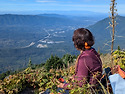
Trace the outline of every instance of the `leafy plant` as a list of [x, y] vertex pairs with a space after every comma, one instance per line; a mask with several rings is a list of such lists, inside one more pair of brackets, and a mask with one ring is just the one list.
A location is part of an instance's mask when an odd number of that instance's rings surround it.
[[[34, 69], [30, 67], [29, 67], [24, 70], [14, 74], [15, 75], [10, 75], [6, 77], [2, 80], [0, 80], [0, 92], [6, 93], [9, 94], [14, 94], [18, 93], [22, 91], [27, 87], [32, 87], [34, 90], [34, 92], [42, 92], [48, 89], [54, 94], [58, 94], [56, 90], [57, 90], [57, 85], [58, 85], [57, 81], [60, 77], [64, 77], [62, 78], [65, 79], [66, 82], [70, 84], [69, 88], [73, 88], [70, 90], [70, 94], [74, 94], [78, 93], [85, 94], [91, 94], [91, 92], [97, 93], [98, 94], [98, 91], [99, 90], [103, 91], [104, 93], [105, 94], [107, 93], [108, 89], [103, 87], [103, 86], [100, 82], [100, 86], [102, 86], [98, 88], [100, 89], [94, 89], [91, 88], [92, 86], [88, 84], [84, 85], [81, 87], [78, 86], [77, 83], [80, 83], [77, 81], [72, 81], [70, 78], [75, 72], [74, 56], [68, 55], [63, 56], [63, 58], [60, 58], [56, 56], [53, 56], [47, 61], [49, 65], [54, 63], [54, 68], [52, 64], [50, 67], [49, 66], [47, 71], [45, 68], [47, 66], [46, 64], [38, 67]], [[123, 66], [125, 61], [124, 62], [125, 55], [125, 51], [123, 51], [119, 49], [119, 50], [114, 51], [113, 55], [114, 57], [114, 62], [116, 59], [116, 64], [121, 64], [123, 67], [121, 68], [124, 68], [124, 66]], [[66, 65], [64, 64], [68, 64], [69, 63], [69, 65], [67, 67], [67, 68], [62, 66]], [[61, 66], [59, 70], [59, 68], [58, 63], [59, 65], [61, 60]], [[72, 82], [76, 83], [76, 84], [72, 84]], [[68, 62], [72, 62], [73, 60], [73, 63], [70, 63]], [[60, 93], [65, 91], [63, 90]], [[57, 65], [58, 67], [56, 67]], [[67, 63], [66, 62], [67, 60]]]
[[125, 70], [125, 51], [120, 49], [119, 45], [118, 48], [119, 49], [113, 52], [113, 57], [115, 65], [121, 65], [119, 66]]

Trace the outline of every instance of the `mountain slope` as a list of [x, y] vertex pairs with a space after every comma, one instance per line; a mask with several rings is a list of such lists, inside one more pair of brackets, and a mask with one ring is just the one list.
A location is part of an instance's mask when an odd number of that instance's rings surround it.
[[[88, 29], [90, 29], [95, 37], [95, 46], [100, 48], [102, 52], [103, 51], [104, 52], [108, 50], [109, 51], [111, 43], [111, 39], [112, 29], [109, 25], [109, 21], [111, 23], [109, 18], [106, 18], [98, 22], [93, 25], [89, 26]], [[116, 50], [118, 45], [122, 48], [124, 48], [125, 46], [124, 42], [125, 38], [125, 26], [124, 28], [125, 22], [125, 17], [119, 16], [116, 18], [116, 20], [117, 26], [116, 24], [115, 31], [116, 29], [115, 36], [114, 47]]]

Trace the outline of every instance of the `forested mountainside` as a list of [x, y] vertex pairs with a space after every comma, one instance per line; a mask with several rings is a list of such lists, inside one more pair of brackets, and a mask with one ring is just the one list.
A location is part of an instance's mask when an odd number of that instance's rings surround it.
[[[110, 49], [111, 41], [112, 37], [111, 39], [112, 31], [112, 29], [109, 24], [109, 21], [111, 24], [111, 20], [112, 19], [106, 18], [104, 19], [100, 21], [99, 21], [93, 25], [92, 25], [87, 28], [91, 30], [89, 31], [92, 31], [95, 37], [95, 38], [96, 45], [94, 46], [98, 47], [105, 52], [105, 51]], [[118, 45], [123, 49], [124, 49], [125, 45], [124, 40], [125, 42], [125, 27], [124, 29], [125, 21], [125, 17], [121, 16], [117, 16], [116, 19], [115, 35], [114, 48], [115, 49], [117, 49]]]

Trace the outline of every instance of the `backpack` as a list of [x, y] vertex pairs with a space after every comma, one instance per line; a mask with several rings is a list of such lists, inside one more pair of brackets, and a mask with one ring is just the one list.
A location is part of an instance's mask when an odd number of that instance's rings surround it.
[[[102, 84], [106, 89], [107, 87], [110, 93], [113, 92], [113, 94], [125, 94], [124, 91], [125, 93], [125, 71], [122, 69], [121, 69], [119, 65], [117, 65], [113, 68], [108, 67], [104, 69], [102, 75], [103, 73], [103, 75], [100, 81], [101, 81]], [[114, 73], [111, 72], [114, 71]]]

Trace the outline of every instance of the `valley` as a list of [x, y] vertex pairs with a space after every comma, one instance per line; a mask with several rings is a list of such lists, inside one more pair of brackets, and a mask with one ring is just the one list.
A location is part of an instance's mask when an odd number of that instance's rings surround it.
[[[111, 41], [110, 33], [111, 29], [106, 27], [109, 27], [109, 18], [101, 19], [103, 20], [98, 21], [97, 18], [79, 17], [72, 17], [61, 15], [13, 15], [7, 14], [5, 15], [0, 15], [0, 73], [4, 72], [8, 70], [12, 70], [12, 71], [27, 67], [30, 57], [33, 64], [36, 64], [45, 63], [48, 58], [52, 55], [56, 55], [60, 57], [61, 57], [65, 54], [69, 54], [76, 55], [79, 53], [74, 47], [73, 43], [72, 42], [72, 36], [75, 29], [85, 27], [83, 28], [88, 28], [92, 32], [95, 37], [95, 43], [94, 47], [95, 47], [97, 51], [99, 48], [101, 53], [109, 53], [110, 51], [110, 39]], [[115, 43], [114, 47], [116, 50], [119, 44], [120, 46], [123, 50], [125, 46], [124, 42], [125, 38], [125, 34], [124, 32], [125, 30], [124, 25], [125, 17], [119, 16], [118, 15], [117, 22], [118, 23], [119, 23], [116, 28], [117, 32], [116, 33]], [[122, 37], [117, 37], [117, 36], [121, 36]]]

